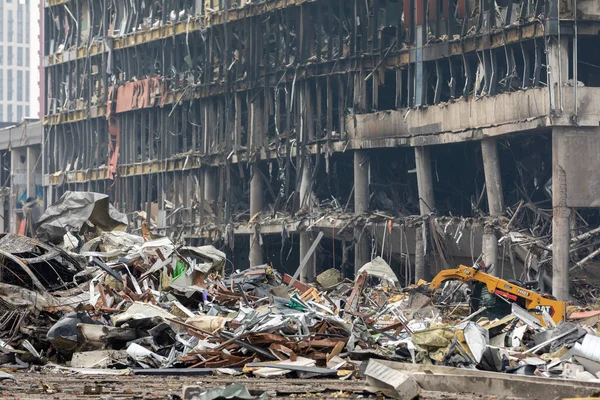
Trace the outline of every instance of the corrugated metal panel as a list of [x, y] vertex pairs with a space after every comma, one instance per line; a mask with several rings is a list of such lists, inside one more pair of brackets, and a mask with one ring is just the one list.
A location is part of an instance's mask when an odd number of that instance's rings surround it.
[[166, 85], [157, 77], [153, 77], [133, 82], [127, 83], [121, 86], [117, 90], [116, 109], [116, 113], [120, 113], [143, 108], [150, 108], [155, 106], [157, 98], [162, 98], [166, 90]]

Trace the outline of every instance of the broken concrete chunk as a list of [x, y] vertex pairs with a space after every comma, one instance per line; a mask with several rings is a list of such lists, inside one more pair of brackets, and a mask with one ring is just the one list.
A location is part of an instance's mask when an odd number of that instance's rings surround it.
[[583, 372], [579, 372], [574, 375], [574, 379], [580, 381], [598, 381], [598, 378], [594, 375], [586, 371], [581, 371]]
[[576, 364], [572, 363], [564, 363], [561, 368], [563, 368], [562, 375], [569, 378], [575, 378], [578, 373], [584, 372], [584, 367], [581, 365]]
[[[582, 365], [585, 370], [586, 371], [596, 375], [600, 374], [600, 362], [595, 361], [581, 356], [575, 355], [574, 358], [578, 363]], [[575, 347], [580, 346], [579, 344], [576, 344]]]
[[116, 364], [124, 365], [128, 365], [127, 355], [127, 351], [107, 350], [103, 350], [99, 351], [90, 351], [79, 353], [74, 353], [71, 362], [71, 367], [76, 368], [108, 368]]
[[364, 373], [367, 378], [367, 383], [372, 387], [388, 396], [398, 399], [405, 400], [411, 400], [417, 397], [420, 393], [421, 389], [414, 378], [409, 375], [388, 367], [372, 359], [368, 363]]
[[208, 332], [213, 334], [217, 334], [221, 332], [225, 326], [227, 322], [233, 319], [219, 316], [197, 315], [193, 317], [186, 320], [186, 324], [191, 325], [201, 330], [201, 331]]
[[318, 275], [315, 280], [319, 283], [319, 285], [325, 289], [332, 287], [341, 282], [343, 278], [341, 273], [338, 269], [331, 268]]

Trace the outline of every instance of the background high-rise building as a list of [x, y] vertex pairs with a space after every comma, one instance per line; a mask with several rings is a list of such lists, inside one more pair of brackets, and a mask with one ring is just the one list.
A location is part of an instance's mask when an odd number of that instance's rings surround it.
[[19, 122], [28, 117], [37, 117], [39, 112], [39, 25], [39, 5], [37, 0], [1, 0], [0, 5], [0, 14], [1, 18], [0, 29], [0, 123], [12, 123]]

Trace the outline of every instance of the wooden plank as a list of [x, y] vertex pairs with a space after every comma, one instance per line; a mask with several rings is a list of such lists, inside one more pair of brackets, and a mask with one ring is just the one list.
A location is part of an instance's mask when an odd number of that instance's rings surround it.
[[284, 283], [288, 284], [288, 286], [291, 286], [303, 293], [310, 289], [310, 286], [307, 285], [301, 282], [296, 280], [292, 282], [293, 278], [293, 277], [285, 273], [283, 277]]
[[358, 306], [358, 301], [364, 285], [367, 275], [367, 271], [363, 271], [356, 280], [355, 285], [349, 298], [344, 309], [345, 312], [355, 312]]

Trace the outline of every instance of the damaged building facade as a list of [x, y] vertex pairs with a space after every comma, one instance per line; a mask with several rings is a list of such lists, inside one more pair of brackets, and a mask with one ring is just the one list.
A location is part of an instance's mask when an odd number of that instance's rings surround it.
[[266, 263], [289, 273], [304, 265], [300, 279], [311, 282], [320, 271], [334, 267], [349, 275], [377, 255], [387, 261], [404, 284], [432, 276], [441, 269], [475, 261], [481, 253], [496, 274], [506, 279], [535, 280], [561, 300], [569, 297], [570, 269], [585, 267], [600, 251], [594, 247], [598, 224], [600, 153], [600, 57], [599, 52], [600, 6], [596, 0], [270, 0], [264, 1], [168, 0], [47, 0], [44, 11], [45, 112], [43, 146], [44, 201], [49, 205], [67, 191], [90, 191], [108, 194], [116, 208], [129, 216], [134, 231], [146, 217], [157, 231], [191, 243], [216, 243], [239, 269]]

